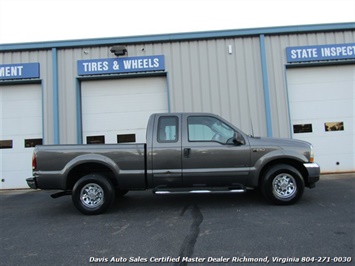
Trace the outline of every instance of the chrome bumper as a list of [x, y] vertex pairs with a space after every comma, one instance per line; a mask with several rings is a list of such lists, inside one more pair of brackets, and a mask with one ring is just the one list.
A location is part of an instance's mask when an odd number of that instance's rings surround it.
[[305, 163], [302, 165], [304, 165], [308, 173], [308, 184], [313, 185], [314, 185], [315, 182], [319, 181], [320, 177], [320, 166], [316, 163]]

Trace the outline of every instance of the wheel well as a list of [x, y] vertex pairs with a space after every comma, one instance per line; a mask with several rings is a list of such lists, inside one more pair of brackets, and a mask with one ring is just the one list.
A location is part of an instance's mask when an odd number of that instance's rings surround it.
[[107, 177], [113, 184], [116, 188], [117, 182], [114, 175], [113, 171], [108, 167], [102, 164], [98, 163], [85, 163], [77, 166], [72, 169], [67, 176], [67, 181], [66, 186], [67, 190], [72, 190], [72, 189], [77, 181], [82, 177], [86, 175], [94, 173], [98, 173], [103, 175]]
[[299, 171], [303, 178], [306, 186], [308, 185], [308, 176], [307, 171], [302, 162], [296, 161], [298, 160], [288, 159], [279, 159], [267, 163], [262, 169], [260, 172], [259, 179], [259, 185], [260, 185], [265, 174], [272, 166], [279, 164], [285, 164], [290, 165], [297, 169]]

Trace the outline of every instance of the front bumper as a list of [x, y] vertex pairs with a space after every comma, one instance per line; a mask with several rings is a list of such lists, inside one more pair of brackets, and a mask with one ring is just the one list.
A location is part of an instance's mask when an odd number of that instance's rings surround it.
[[305, 163], [302, 165], [304, 165], [308, 173], [307, 183], [311, 186], [314, 186], [314, 182], [315, 184], [320, 178], [320, 166], [316, 163]]
[[31, 178], [27, 178], [26, 181], [29, 187], [33, 189], [38, 189], [37, 183], [36, 182], [36, 178], [34, 177], [29, 177]]

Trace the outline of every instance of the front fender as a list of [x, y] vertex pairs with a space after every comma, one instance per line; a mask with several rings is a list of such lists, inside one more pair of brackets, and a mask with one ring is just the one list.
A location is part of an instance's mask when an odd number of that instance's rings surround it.
[[289, 150], [274, 150], [260, 155], [254, 153], [260, 153], [260, 151], [252, 150], [252, 162], [252, 166], [250, 172], [249, 186], [253, 187], [257, 187], [259, 183], [260, 176], [264, 167], [270, 164], [278, 162], [292, 161], [302, 163], [309, 162], [306, 156], [302, 154], [295, 151]]

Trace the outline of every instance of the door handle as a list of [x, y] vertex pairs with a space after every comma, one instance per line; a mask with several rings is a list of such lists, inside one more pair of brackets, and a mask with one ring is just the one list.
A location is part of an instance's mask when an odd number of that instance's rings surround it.
[[192, 148], [184, 148], [184, 156], [185, 158], [189, 158], [190, 157], [191, 149]]

